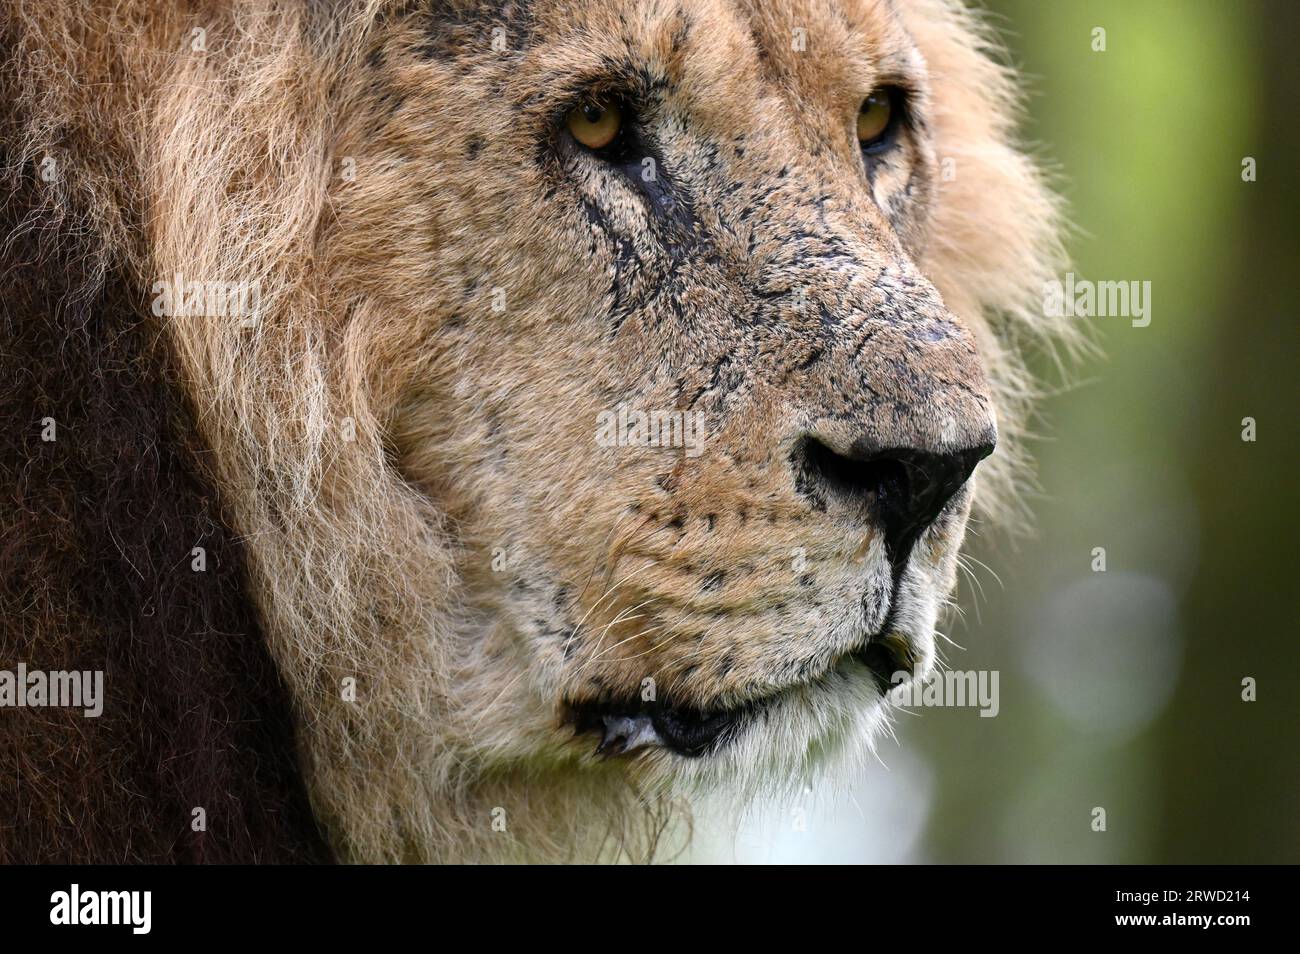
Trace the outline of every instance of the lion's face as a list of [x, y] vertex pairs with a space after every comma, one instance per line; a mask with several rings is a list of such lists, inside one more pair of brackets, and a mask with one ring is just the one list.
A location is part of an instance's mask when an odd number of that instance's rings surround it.
[[[970, 472], [994, 447], [995, 418], [974, 340], [916, 266], [939, 174], [930, 132], [926, 64], [887, 4], [818, 2], [780, 4], [624, 2], [575, 5], [537, 3], [490, 21], [455, 20], [426, 25], [424, 61], [405, 65], [390, 124], [410, 152], [424, 136], [433, 185], [423, 207], [436, 296], [392, 433], [399, 468], [446, 511], [458, 547], [466, 617], [486, 621], [488, 651], [473, 658], [532, 695], [553, 730], [536, 744], [589, 754], [649, 751], [687, 757], [716, 755], [760, 730], [803, 752], [813, 740], [867, 718], [892, 673], [931, 666], [937, 613], [950, 590], [971, 499]], [[858, 118], [872, 93], [890, 111], [883, 134], [861, 143]], [[609, 143], [584, 144], [567, 120], [587, 108], [581, 119], [618, 127]], [[482, 48], [494, 22], [524, 54], [507, 57]]]

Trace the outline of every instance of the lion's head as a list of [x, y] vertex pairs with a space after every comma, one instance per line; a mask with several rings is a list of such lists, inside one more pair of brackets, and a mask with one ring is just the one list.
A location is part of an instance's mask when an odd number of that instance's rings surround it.
[[1018, 351], [1040, 332], [1029, 308], [1056, 255], [1054, 205], [1032, 163], [1011, 140], [1018, 94], [970, 15], [951, 0], [603, 0], [497, 3], [356, 3], [323, 8], [153, 13], [122, 55], [142, 79], [121, 136], [137, 169], [145, 239], [130, 253], [143, 288], [173, 277], [255, 283], [260, 307], [255, 318], [162, 316], [229, 518], [249, 549], [249, 585], [296, 709], [313, 805], [345, 858], [422, 859], [561, 852], [640, 829], [646, 804], [702, 786], [745, 789], [798, 776], [829, 751], [860, 749], [882, 718], [883, 687], [895, 670], [928, 671], [971, 508], [999, 514], [1008, 508], [1029, 392]]

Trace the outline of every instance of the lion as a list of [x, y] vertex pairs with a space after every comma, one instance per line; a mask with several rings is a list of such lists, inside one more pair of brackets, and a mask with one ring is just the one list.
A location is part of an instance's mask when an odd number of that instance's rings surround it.
[[888, 720], [886, 691], [896, 672], [923, 679], [936, 663], [936, 624], [954, 599], [958, 555], [969, 520], [1014, 521], [1029, 472], [1024, 437], [1037, 395], [1025, 355], [1064, 339], [1036, 308], [1040, 288], [1060, 268], [1061, 211], [1038, 161], [1018, 141], [1019, 85], [979, 16], [955, 0], [501, 0], [494, 2], [115, 2], [3, 6], [3, 370], [10, 425], [0, 457], [17, 493], [4, 521], [4, 661], [106, 673], [102, 718], [53, 709], [0, 710], [4, 860], [455, 862], [641, 860], [674, 856], [689, 840], [691, 806], [704, 797], [741, 803], [859, 760]]

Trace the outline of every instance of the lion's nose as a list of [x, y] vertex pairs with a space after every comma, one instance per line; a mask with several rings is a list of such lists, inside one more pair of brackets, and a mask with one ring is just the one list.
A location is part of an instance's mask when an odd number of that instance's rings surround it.
[[889, 558], [897, 567], [906, 560], [918, 536], [936, 520], [949, 500], [962, 488], [979, 462], [994, 451], [994, 437], [967, 448], [942, 454], [907, 447], [862, 452], [856, 445], [845, 454], [837, 453], [815, 437], [803, 437], [795, 452], [796, 467], [807, 491], [828, 493], [846, 503], [863, 508], [882, 526]]

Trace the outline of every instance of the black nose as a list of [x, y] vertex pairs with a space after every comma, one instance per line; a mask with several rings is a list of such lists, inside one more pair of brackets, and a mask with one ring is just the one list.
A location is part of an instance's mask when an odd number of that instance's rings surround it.
[[995, 449], [992, 441], [955, 452], [935, 453], [914, 449], [889, 449], [847, 456], [834, 451], [815, 438], [804, 437], [794, 454], [800, 488], [816, 498], [825, 492], [847, 503], [866, 508], [883, 527], [887, 551], [896, 569], [906, 561], [918, 536], [935, 521], [943, 508], [967, 481], [977, 464]]

